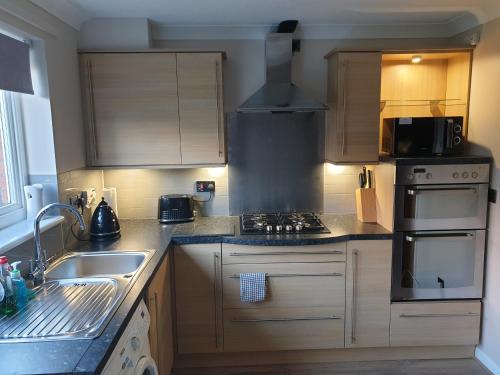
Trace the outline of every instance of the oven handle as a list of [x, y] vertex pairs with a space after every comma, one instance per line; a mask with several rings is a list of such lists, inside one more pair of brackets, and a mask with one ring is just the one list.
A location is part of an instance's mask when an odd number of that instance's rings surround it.
[[408, 189], [407, 192], [408, 195], [416, 195], [418, 192], [423, 191], [472, 191], [477, 192], [477, 188], [475, 187], [445, 187], [441, 188], [416, 188]]
[[456, 233], [434, 234], [427, 234], [407, 235], [406, 237], [406, 241], [409, 242], [415, 242], [417, 239], [422, 238], [472, 238], [475, 236], [471, 233], [467, 233], [465, 232], [463, 233]]

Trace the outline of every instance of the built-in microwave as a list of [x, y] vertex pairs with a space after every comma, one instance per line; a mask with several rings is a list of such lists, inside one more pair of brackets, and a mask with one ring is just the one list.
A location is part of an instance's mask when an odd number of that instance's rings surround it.
[[458, 299], [478, 299], [482, 297], [485, 239], [485, 230], [455, 230], [453, 231], [429, 231], [395, 232], [394, 237], [392, 296], [392, 301]]
[[425, 156], [448, 155], [462, 155], [464, 151], [463, 117], [401, 117], [397, 118], [386, 118], [383, 120], [382, 137], [382, 153], [397, 157], [412, 157]]

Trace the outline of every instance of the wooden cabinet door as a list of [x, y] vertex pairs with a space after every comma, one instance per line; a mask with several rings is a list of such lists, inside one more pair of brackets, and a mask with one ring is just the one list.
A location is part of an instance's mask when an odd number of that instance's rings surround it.
[[377, 52], [341, 52], [333, 55], [329, 58], [328, 77], [328, 104], [330, 108], [327, 115], [326, 158], [332, 162], [342, 162], [349, 163], [378, 161], [379, 153], [380, 90], [381, 80], [381, 54]]
[[175, 286], [178, 353], [182, 354], [187, 353], [207, 353], [221, 351], [223, 347], [222, 338], [222, 298], [221, 275], [221, 243], [217, 244], [204, 244], [180, 245], [175, 247]]
[[224, 145], [224, 132], [222, 84], [222, 55], [218, 53], [177, 53], [177, 69], [181, 142], [182, 164], [217, 164], [225, 162]]
[[157, 271], [147, 291], [147, 297], [148, 309], [151, 315], [150, 334], [150, 342], [152, 357], [157, 364], [159, 373], [167, 375], [171, 373], [173, 362], [174, 353], [173, 334], [172, 305], [171, 280], [171, 266], [170, 255], [167, 255]]
[[390, 343], [392, 347], [407, 346], [442, 346], [465, 345], [475, 345], [479, 343], [481, 315], [481, 301], [434, 301], [432, 302], [416, 302], [394, 303], [391, 307], [391, 324]]
[[371, 241], [351, 241], [347, 243], [346, 302], [346, 322], [345, 339], [346, 347], [389, 347], [390, 321], [390, 298], [392, 251], [392, 240], [373, 240]]
[[84, 118], [87, 130], [88, 165], [95, 166], [169, 165], [181, 163], [176, 66], [176, 56], [172, 53], [95, 53], [81, 55], [81, 80], [83, 92]]

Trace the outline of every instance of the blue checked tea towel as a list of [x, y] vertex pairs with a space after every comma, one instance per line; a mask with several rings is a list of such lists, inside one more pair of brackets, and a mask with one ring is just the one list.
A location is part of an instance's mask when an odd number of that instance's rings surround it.
[[261, 272], [256, 273], [240, 273], [240, 302], [261, 302], [265, 300], [266, 290], [266, 274]]

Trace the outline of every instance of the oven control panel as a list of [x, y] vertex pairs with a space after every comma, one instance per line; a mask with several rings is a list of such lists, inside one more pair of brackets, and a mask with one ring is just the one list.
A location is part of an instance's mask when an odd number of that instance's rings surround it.
[[396, 169], [396, 185], [408, 185], [443, 184], [459, 184], [488, 183], [490, 175], [490, 164], [448, 164], [446, 165], [424, 165], [398, 166]]

